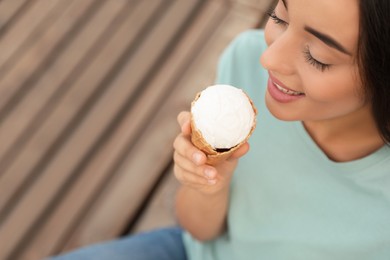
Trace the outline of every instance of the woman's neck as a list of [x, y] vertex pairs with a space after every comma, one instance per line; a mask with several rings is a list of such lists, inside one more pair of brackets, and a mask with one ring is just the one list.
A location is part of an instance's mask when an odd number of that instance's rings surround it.
[[383, 146], [384, 142], [381, 137], [369, 108], [361, 110], [342, 118], [333, 119], [321, 121], [304, 121], [303, 123], [307, 131], [316, 143], [331, 160], [339, 162], [353, 161], [364, 157], [374, 152]]

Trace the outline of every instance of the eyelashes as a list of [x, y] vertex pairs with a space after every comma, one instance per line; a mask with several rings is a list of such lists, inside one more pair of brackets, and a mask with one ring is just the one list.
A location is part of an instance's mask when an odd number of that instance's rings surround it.
[[[304, 48], [303, 53], [306, 62], [307, 62], [314, 67], [322, 72], [323, 72], [331, 67], [330, 66], [332, 65], [323, 63], [317, 60], [311, 55], [310, 51], [309, 46], [305, 46], [305, 50]], [[272, 19], [274, 23], [283, 26], [288, 26], [288, 23], [277, 16], [274, 10], [268, 12], [267, 13], [271, 20]]]
[[308, 46], [306, 46], [303, 52], [305, 59], [308, 63], [312, 65], [316, 68], [322, 72], [326, 71], [325, 70], [330, 68], [330, 65], [328, 64], [323, 63], [315, 59], [311, 54]]
[[274, 24], [287, 25], [288, 25], [288, 23], [281, 19], [277, 16], [274, 10], [270, 11], [268, 11], [267, 14], [270, 18], [271, 19], [276, 23]]

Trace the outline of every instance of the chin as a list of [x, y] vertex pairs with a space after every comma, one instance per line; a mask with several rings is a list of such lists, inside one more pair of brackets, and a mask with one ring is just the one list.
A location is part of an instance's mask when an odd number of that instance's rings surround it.
[[294, 113], [292, 113], [291, 109], [289, 109], [278, 104], [273, 101], [271, 97], [268, 96], [268, 92], [267, 95], [265, 99], [266, 106], [269, 112], [276, 118], [283, 121], [300, 121], [303, 119]]

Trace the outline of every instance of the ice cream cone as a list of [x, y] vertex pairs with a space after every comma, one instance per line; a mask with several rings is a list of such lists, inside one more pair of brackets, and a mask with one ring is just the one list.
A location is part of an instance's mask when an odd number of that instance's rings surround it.
[[[206, 141], [201, 132], [197, 127], [193, 118], [191, 115], [191, 127], [192, 131], [191, 140], [193, 144], [207, 155], [207, 164], [211, 165], [215, 165], [227, 159], [245, 143], [246, 143], [254, 130], [256, 126], [256, 120], [255, 118], [250, 131], [246, 138], [238, 144], [228, 149], [220, 149], [224, 151], [219, 151], [215, 149]], [[251, 99], [247, 96], [252, 106], [255, 115], [257, 115], [257, 110], [254, 105]], [[201, 92], [196, 95], [196, 97], [192, 103], [192, 107], [197, 100], [200, 96]]]

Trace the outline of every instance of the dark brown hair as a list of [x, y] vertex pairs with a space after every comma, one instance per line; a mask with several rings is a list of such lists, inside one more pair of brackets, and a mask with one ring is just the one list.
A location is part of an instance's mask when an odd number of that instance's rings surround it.
[[360, 0], [359, 6], [360, 12], [358, 50], [358, 63], [361, 80], [365, 89], [365, 93], [372, 105], [374, 118], [382, 137], [387, 144], [390, 144], [390, 23], [390, 0]]

